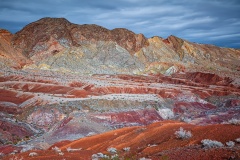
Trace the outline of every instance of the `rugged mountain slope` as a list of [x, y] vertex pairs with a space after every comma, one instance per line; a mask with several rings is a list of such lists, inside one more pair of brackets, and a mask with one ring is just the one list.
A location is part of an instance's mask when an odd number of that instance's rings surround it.
[[146, 39], [142, 34], [137, 35], [132, 32], [125, 29], [115, 29], [111, 31], [96, 25], [79, 25], [73, 24], [64, 19], [45, 18], [32, 23], [23, 28], [23, 29], [14, 35], [13, 40], [14, 47], [21, 49], [23, 54], [34, 61], [37, 66], [45, 66], [46, 68], [63, 69], [67, 69], [71, 71], [82, 73], [123, 73], [129, 73], [135, 69], [142, 68], [141, 63], [129, 53], [133, 53], [148, 44]]
[[174, 36], [163, 39], [159, 37], [154, 37], [147, 39], [141, 34], [136, 34], [126, 29], [119, 28], [111, 30], [95, 25], [81, 25], [73, 24], [62, 18], [44, 18], [28, 25], [14, 35], [12, 41], [13, 47], [21, 50], [24, 55], [34, 61], [34, 65], [25, 67], [32, 68], [40, 68], [78, 72], [84, 74], [103, 74], [124, 73], [130, 74], [161, 73], [170, 73], [185, 70], [200, 70], [214, 72], [222, 71], [225, 73], [232, 73], [239, 72], [239, 65], [240, 51], [235, 49], [221, 48], [215, 46], [192, 43]]
[[[63, 18], [43, 18], [26, 26], [14, 36], [13, 43], [22, 49], [24, 48], [27, 56], [31, 57], [36, 54], [40, 51], [46, 51], [50, 45], [46, 43], [51, 41], [51, 38], [55, 42], [54, 44], [58, 43], [64, 47], [80, 46], [88, 42], [89, 43], [99, 41], [111, 41], [115, 42], [130, 52], [135, 52], [147, 44], [146, 39], [142, 34], [137, 35], [134, 33], [126, 29], [120, 28], [115, 29], [111, 31], [107, 29], [97, 25], [79, 25], [73, 24]], [[39, 50], [35, 49], [39, 48]]]
[[0, 63], [1, 67], [3, 67], [10, 66], [16, 68], [21, 68], [28, 63], [30, 63], [30, 61], [25, 57], [21, 54], [21, 51], [14, 48], [11, 43], [12, 43], [11, 40], [13, 36], [9, 31], [2, 29], [0, 29]]

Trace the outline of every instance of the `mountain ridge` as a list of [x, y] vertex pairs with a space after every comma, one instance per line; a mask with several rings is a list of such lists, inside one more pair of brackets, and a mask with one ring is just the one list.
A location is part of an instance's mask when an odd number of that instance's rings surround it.
[[[239, 70], [238, 60], [240, 57], [240, 50], [229, 48], [223, 48], [212, 45], [194, 43], [171, 35], [165, 39], [158, 36], [147, 38], [142, 34], [137, 34], [125, 28], [116, 28], [111, 30], [95, 24], [86, 24], [80, 25], [71, 23], [66, 18], [51, 18], [47, 17], [31, 23], [27, 25], [21, 30], [11, 35], [11, 38], [8, 38], [9, 47], [17, 51], [17, 52], [29, 62], [18, 64], [23, 68], [42, 68], [38, 66], [48, 66], [44, 69], [57, 70], [61, 68], [66, 71], [75, 72], [83, 66], [90, 66], [82, 70], [80, 69], [79, 73], [88, 74], [113, 74], [117, 73], [132, 74], [147, 74], [151, 73], [156, 74], [160, 73], [163, 74], [171, 67], [175, 66], [174, 72], [181, 71], [181, 67], [190, 70], [202, 68], [205, 72], [213, 69], [217, 72], [218, 69], [234, 72]], [[53, 62], [59, 61], [57, 65]], [[76, 65], [71, 65], [76, 62]], [[227, 59], [227, 63], [224, 61]]]

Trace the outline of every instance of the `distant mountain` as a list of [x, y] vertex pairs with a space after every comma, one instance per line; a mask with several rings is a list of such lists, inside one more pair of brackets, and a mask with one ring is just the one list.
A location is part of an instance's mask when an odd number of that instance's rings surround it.
[[239, 60], [240, 58], [240, 50], [227, 48], [222, 48], [211, 45], [207, 45], [192, 43], [174, 36], [170, 36], [166, 39], [158, 37], [154, 37], [147, 39], [143, 34], [136, 34], [124, 28], [120, 28], [109, 30], [97, 25], [83, 25], [73, 24], [63, 18], [43, 18], [35, 22], [29, 24], [20, 31], [13, 35], [5, 30], [1, 30], [1, 59], [12, 59], [7, 64], [17, 63], [20, 66], [26, 68], [57, 70], [82, 73], [83, 74], [113, 74], [117, 73], [138, 74], [142, 74], [151, 73], [156, 74], [160, 73], [165, 74], [170, 74], [174, 72], [199, 69], [214, 72], [223, 71], [227, 73], [235, 72], [240, 70]]
[[82, 25], [74, 24], [63, 18], [43, 18], [35, 22], [29, 24], [20, 31], [13, 35], [6, 30], [1, 30], [0, 34], [1, 38], [0, 55], [1, 62], [8, 65], [17, 68], [28, 68], [58, 70], [73, 72], [77, 72], [83, 74], [113, 74], [117, 73], [138, 74], [152, 73], [154, 74], [161, 73], [170, 74], [176, 71], [201, 69], [205, 71], [215, 72], [219, 71], [234, 72], [240, 70], [239, 64], [240, 54], [240, 50], [228, 48], [222, 48], [215, 46], [192, 43], [174, 36], [170, 36], [166, 39], [161, 38], [156, 36], [148, 39], [142, 34], [136, 34], [124, 28], [120, 28], [109, 30], [97, 25]]

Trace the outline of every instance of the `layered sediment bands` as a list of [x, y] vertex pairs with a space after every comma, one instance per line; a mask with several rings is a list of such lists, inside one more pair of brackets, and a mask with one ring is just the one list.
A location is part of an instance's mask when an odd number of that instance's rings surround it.
[[144, 87], [138, 86], [140, 87], [104, 87], [94, 88], [91, 90], [93, 93], [104, 94], [137, 94], [157, 94], [164, 98], [172, 98], [176, 96], [180, 91], [172, 89], [160, 89]]
[[223, 78], [215, 74], [211, 73], [192, 72], [188, 72], [185, 74], [174, 74], [173, 77], [176, 78], [180, 78], [189, 80], [197, 83], [211, 85], [222, 85], [224, 86], [231, 85], [232, 79], [228, 77], [225, 77]]
[[1, 140], [1, 144], [8, 144], [15, 143], [15, 144], [22, 140], [26, 140], [31, 136], [32, 136], [37, 133], [35, 131], [30, 128], [28, 124], [22, 122], [18, 122], [18, 120], [13, 121], [5, 120], [1, 118], [0, 121], [0, 126]]
[[[239, 119], [239, 99], [240, 93], [238, 87], [231, 85], [231, 81], [222, 77], [213, 74], [196, 72], [186, 73], [176, 73], [171, 76], [159, 75], [138, 76], [136, 75], [106, 75], [82, 76], [68, 73], [55, 75], [51, 76], [52, 72], [44, 71], [23, 71], [11, 72], [3, 70], [0, 84], [2, 96], [1, 97], [1, 103], [5, 108], [0, 111], [6, 113], [2, 115], [4, 124], [8, 124], [9, 128], [19, 126], [24, 127], [16, 132], [21, 138], [14, 136], [16, 130], [3, 131], [1, 141], [6, 144], [5, 138], [10, 143], [19, 143], [23, 150], [27, 150], [32, 147], [40, 149], [45, 149], [59, 141], [72, 140], [106, 132], [113, 129], [122, 128], [128, 136], [136, 132], [140, 134], [142, 129], [130, 131], [126, 126], [144, 126], [157, 121], [164, 121], [168, 119], [180, 120], [190, 123], [185, 125], [205, 125], [227, 123], [232, 119]], [[144, 156], [150, 155], [158, 157], [161, 152], [172, 154], [175, 145], [170, 145], [169, 148], [164, 147], [157, 151], [148, 146], [139, 150], [135, 144], [130, 144], [134, 154], [137, 152]], [[106, 145], [99, 150], [93, 147], [98, 144], [93, 144], [92, 148], [84, 148], [82, 153], [86, 153], [86, 158], [98, 151], [104, 153]], [[192, 149], [200, 147], [200, 139], [193, 140], [190, 144], [197, 144]], [[56, 156], [51, 153], [36, 151], [45, 158], [49, 155]], [[175, 143], [180, 140], [170, 138], [168, 143]], [[156, 147], [153, 140], [147, 141], [148, 145]], [[164, 131], [173, 135], [177, 128], [173, 129], [171, 134], [169, 128]], [[29, 139], [28, 143], [32, 146], [20, 141], [25, 138]], [[229, 150], [222, 150], [221, 154], [229, 154]], [[180, 148], [184, 151], [187, 145]], [[14, 115], [14, 118], [8, 115], [7, 113]], [[200, 81], [206, 77], [207, 81]], [[137, 145], [146, 145], [142, 142]], [[146, 135], [141, 135], [144, 140]], [[225, 83], [218, 83], [225, 80]], [[19, 154], [24, 156], [27, 153]]]
[[6, 89], [0, 89], [0, 110], [1, 112], [14, 113], [21, 113], [22, 111], [20, 105], [25, 103], [27, 101], [34, 97], [33, 95], [24, 93], [18, 93], [18, 92]]
[[114, 113], [96, 114], [91, 114], [91, 119], [99, 123], [103, 123], [107, 124], [116, 128], [120, 128], [128, 126], [141, 125], [145, 125], [150, 124], [154, 122], [163, 120], [163, 118], [159, 115], [155, 109], [143, 109], [145, 110], [132, 111], [116, 113], [112, 112]]

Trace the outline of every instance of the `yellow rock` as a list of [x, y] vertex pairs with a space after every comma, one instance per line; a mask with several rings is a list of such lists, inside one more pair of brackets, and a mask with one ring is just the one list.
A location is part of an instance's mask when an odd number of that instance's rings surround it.
[[37, 67], [43, 70], [49, 70], [50, 68], [50, 66], [46, 64], [41, 64]]
[[31, 65], [28, 64], [23, 66], [23, 70], [26, 69], [34, 69], [38, 68], [36, 64], [29, 64]]

